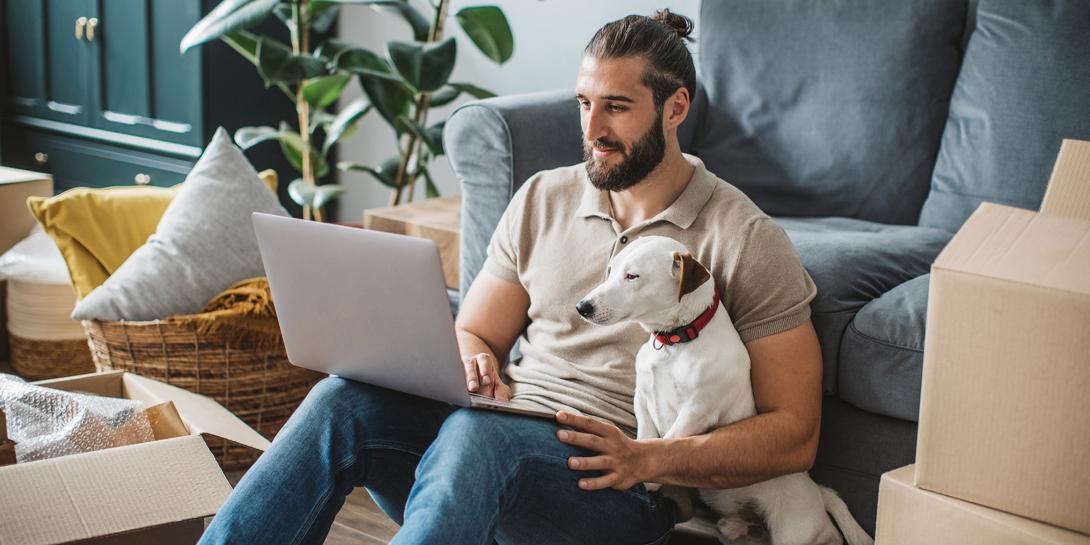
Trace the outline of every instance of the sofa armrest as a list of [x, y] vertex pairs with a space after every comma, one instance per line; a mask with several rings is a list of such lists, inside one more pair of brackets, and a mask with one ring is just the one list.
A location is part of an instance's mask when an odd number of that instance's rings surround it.
[[464, 294], [482, 267], [490, 238], [513, 193], [533, 174], [540, 171], [582, 162], [581, 132], [578, 106], [571, 89], [546, 92], [499, 97], [468, 103], [456, 109], [448, 118], [443, 135], [445, 149], [454, 173], [461, 185], [462, 203], [460, 246], [460, 291]]

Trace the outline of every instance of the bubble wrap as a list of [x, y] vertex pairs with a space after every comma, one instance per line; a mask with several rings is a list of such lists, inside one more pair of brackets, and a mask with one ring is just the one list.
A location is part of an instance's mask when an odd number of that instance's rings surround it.
[[151, 441], [154, 436], [142, 402], [63, 391], [29, 384], [16, 376], [0, 374], [0, 409], [7, 415], [7, 436], [16, 443], [16, 462], [21, 463]]

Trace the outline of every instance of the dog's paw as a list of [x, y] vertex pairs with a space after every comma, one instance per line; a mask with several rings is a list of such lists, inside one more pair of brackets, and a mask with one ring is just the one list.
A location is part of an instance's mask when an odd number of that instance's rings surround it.
[[661, 489], [662, 485], [659, 483], [644, 483], [645, 488], [648, 493], [655, 492]]
[[749, 523], [738, 515], [734, 514], [720, 519], [717, 523], [717, 527], [722, 537], [730, 541], [724, 541], [724, 543], [740, 539], [747, 536], [749, 531]]

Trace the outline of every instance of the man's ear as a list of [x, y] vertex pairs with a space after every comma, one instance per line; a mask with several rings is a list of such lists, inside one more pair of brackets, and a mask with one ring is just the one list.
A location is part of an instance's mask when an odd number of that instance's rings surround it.
[[687, 88], [679, 87], [674, 94], [668, 97], [664, 105], [664, 122], [668, 128], [677, 128], [685, 119], [688, 115], [691, 103], [691, 97], [689, 97]]
[[689, 253], [672, 252], [673, 262], [672, 273], [678, 280], [678, 302], [684, 295], [692, 292], [710, 278], [710, 273]]

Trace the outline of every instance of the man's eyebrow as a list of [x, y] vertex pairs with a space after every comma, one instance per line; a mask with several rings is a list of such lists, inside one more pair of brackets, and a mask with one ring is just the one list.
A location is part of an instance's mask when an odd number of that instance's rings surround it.
[[[635, 103], [634, 99], [627, 96], [621, 95], [606, 95], [600, 98], [605, 100], [609, 100], [618, 102], [622, 102]], [[586, 98], [582, 93], [577, 93], [576, 96], [577, 99], [584, 99]]]

